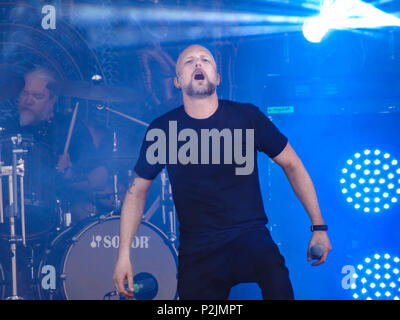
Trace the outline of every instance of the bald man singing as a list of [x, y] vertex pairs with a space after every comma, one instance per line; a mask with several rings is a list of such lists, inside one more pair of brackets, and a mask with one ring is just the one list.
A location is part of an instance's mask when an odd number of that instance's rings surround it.
[[[306, 170], [285, 136], [278, 129], [256, 106], [219, 99], [216, 90], [221, 81], [213, 55], [205, 48], [199, 45], [193, 45], [186, 48], [180, 55], [176, 64], [175, 87], [182, 91], [183, 105], [155, 119], [148, 128], [135, 169], [136, 174], [131, 186], [125, 197], [121, 214], [120, 243], [113, 279], [117, 290], [122, 296], [133, 298], [133, 272], [130, 254], [131, 243], [141, 221], [148, 189], [161, 170], [166, 166], [171, 184], [174, 202], [179, 221], [180, 240], [178, 266], [178, 293], [180, 299], [227, 299], [231, 288], [238, 283], [255, 282], [261, 287], [263, 299], [294, 299], [289, 273], [284, 260], [266, 227], [268, 221], [263, 206], [257, 166], [257, 152], [263, 152], [282, 167], [296, 195], [303, 205], [311, 221], [313, 233], [308, 245], [307, 256], [310, 262], [309, 248], [315, 244], [320, 244], [324, 250], [323, 254], [313, 265], [324, 263], [331, 248], [326, 225], [320, 211], [314, 186]], [[125, 280], [128, 284], [128, 290], [124, 285]]]

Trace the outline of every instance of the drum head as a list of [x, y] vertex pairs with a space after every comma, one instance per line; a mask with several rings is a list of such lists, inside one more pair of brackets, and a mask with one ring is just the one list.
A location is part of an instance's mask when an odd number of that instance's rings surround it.
[[[56, 285], [62, 292], [61, 296], [69, 300], [103, 300], [115, 287], [112, 279], [117, 257], [119, 242], [119, 227], [120, 221], [119, 217], [112, 217], [105, 220], [100, 220], [90, 224], [72, 237], [73, 244], [68, 247], [65, 254], [61, 259], [59, 267], [53, 268], [60, 270], [58, 285]], [[165, 234], [155, 226], [146, 222], [141, 223], [132, 244], [131, 255], [134, 275], [144, 275], [155, 280], [156, 291], [153, 295], [154, 299], [160, 299], [169, 300], [177, 298], [177, 253], [175, 248], [169, 243]], [[60, 237], [56, 242], [52, 251], [56, 253], [60, 244], [66, 241], [65, 237]], [[49, 260], [40, 268], [43, 269], [54, 258]]]

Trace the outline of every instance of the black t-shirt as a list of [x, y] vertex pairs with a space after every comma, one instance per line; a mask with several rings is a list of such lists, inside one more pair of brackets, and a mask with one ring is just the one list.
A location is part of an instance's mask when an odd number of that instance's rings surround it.
[[287, 144], [287, 139], [267, 117], [255, 105], [219, 100], [218, 109], [207, 119], [197, 119], [190, 117], [185, 111], [183, 105], [154, 120], [148, 128], [135, 169], [138, 176], [152, 181], [166, 165], [171, 185], [174, 202], [180, 225], [180, 254], [194, 252], [224, 243], [233, 239], [243, 231], [265, 225], [267, 221], [260, 190], [257, 163], [257, 151], [262, 151], [272, 158], [278, 155]]

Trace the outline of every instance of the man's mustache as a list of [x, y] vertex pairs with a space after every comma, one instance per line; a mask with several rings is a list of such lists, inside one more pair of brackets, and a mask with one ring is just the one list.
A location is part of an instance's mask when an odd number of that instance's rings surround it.
[[20, 107], [18, 107], [19, 112], [28, 111], [33, 112], [33, 111], [30, 107], [22, 106]]

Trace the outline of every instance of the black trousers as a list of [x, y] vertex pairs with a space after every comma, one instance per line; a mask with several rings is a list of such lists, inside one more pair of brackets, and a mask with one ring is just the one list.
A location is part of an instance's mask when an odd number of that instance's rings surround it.
[[285, 261], [267, 229], [263, 227], [256, 230], [250, 230], [243, 233], [233, 240], [221, 246], [197, 253], [179, 256], [178, 277], [178, 290], [179, 298], [194, 300], [199, 299], [206, 300], [211, 299], [224, 300], [228, 298], [231, 288], [236, 284], [256, 281], [261, 289], [264, 300], [290, 300], [294, 299], [293, 291]]

